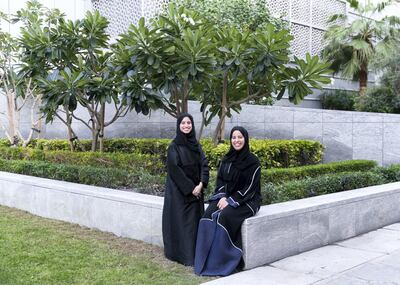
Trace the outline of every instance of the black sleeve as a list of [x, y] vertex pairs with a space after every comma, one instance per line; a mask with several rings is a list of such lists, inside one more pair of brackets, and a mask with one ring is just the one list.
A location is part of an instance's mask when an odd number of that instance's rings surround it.
[[209, 180], [209, 169], [208, 162], [201, 147], [200, 148], [200, 153], [201, 173], [200, 178], [204, 188], [208, 188], [207, 187]]
[[218, 200], [221, 198], [226, 196], [225, 190], [225, 186], [222, 179], [221, 180], [220, 168], [221, 167], [219, 167], [217, 175], [216, 188], [215, 188], [213, 196], [209, 199], [211, 201]]
[[184, 195], [190, 195], [194, 189], [196, 185], [186, 176], [179, 162], [180, 161], [179, 157], [178, 152], [175, 145], [171, 144], [168, 148], [167, 157], [167, 171], [172, 180], [178, 188], [179, 191]]
[[240, 190], [233, 193], [227, 200], [230, 206], [231, 206], [235, 208], [248, 201], [253, 198], [253, 197], [260, 186], [261, 172], [261, 166], [256, 167], [252, 172], [250, 177], [248, 177], [246, 185]]

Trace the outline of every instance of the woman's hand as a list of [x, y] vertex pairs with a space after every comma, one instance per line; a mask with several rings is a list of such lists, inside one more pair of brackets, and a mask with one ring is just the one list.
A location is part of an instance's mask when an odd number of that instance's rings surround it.
[[221, 210], [223, 210], [228, 204], [226, 197], [222, 197], [219, 201], [217, 205], [217, 207]]
[[192, 192], [193, 195], [198, 198], [200, 197], [202, 192], [203, 184], [201, 181], [194, 189]]

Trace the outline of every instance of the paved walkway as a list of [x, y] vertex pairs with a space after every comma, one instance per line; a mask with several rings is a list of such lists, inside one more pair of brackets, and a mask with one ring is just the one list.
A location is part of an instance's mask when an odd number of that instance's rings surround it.
[[224, 278], [220, 278], [203, 284], [212, 285], [260, 284], [273, 285], [304, 285], [308, 284], [323, 285], [389, 285], [400, 284], [400, 222], [363, 235], [330, 245], [326, 246], [278, 261], [266, 266], [238, 273]]

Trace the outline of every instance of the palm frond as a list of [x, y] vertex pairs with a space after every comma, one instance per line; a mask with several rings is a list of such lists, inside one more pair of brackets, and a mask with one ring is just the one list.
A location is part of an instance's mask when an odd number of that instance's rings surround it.
[[[352, 78], [353, 78], [355, 74], [357, 74], [360, 70], [361, 63], [356, 55], [349, 60], [349, 61], [344, 64], [343, 65], [343, 69], [342, 73], [345, 77]], [[356, 51], [353, 51], [353, 53], [356, 53]]]
[[379, 12], [383, 11], [386, 7], [394, 3], [393, 2], [392, 0], [388, 0], [377, 4], [376, 7], [375, 11], [379, 13]]
[[327, 23], [332, 23], [338, 21], [336, 20], [341, 20], [346, 21], [348, 17], [347, 16], [346, 14], [335, 14], [331, 16], [330, 16], [327, 21]]

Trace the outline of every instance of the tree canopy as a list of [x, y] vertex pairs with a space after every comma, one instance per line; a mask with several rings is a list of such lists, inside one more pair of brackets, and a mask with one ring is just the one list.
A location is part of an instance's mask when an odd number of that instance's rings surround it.
[[323, 58], [332, 62], [331, 68], [336, 72], [341, 72], [344, 76], [359, 80], [359, 89], [360, 95], [364, 95], [366, 91], [369, 69], [372, 68], [371, 64], [374, 60], [387, 57], [393, 48], [400, 39], [399, 31], [400, 23], [400, 18], [395, 16], [391, 16], [378, 20], [373, 17], [378, 13], [382, 11], [390, 5], [393, 1], [386, 1], [375, 4], [371, 1], [367, 1], [365, 5], [356, 0], [346, 0], [350, 5], [359, 15], [354, 21], [350, 21], [347, 14], [337, 14], [332, 16], [329, 20], [330, 25], [325, 35], [326, 46], [323, 52]]

